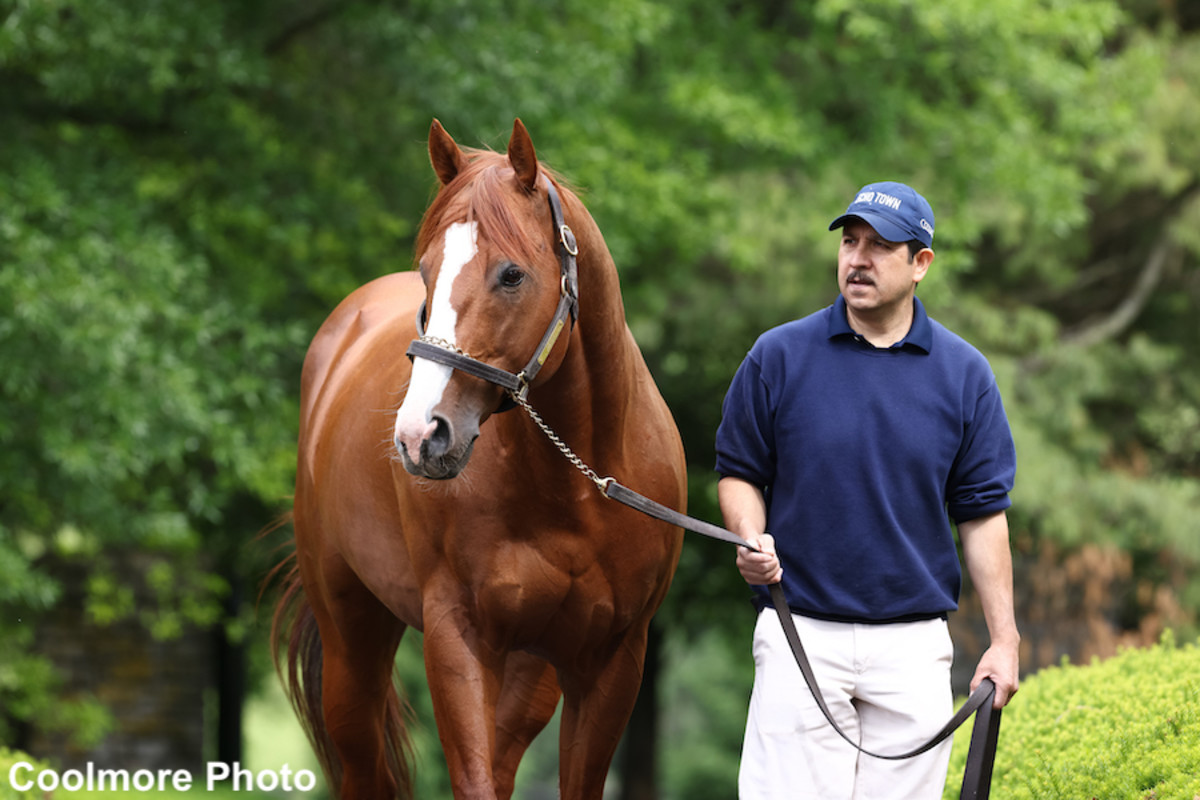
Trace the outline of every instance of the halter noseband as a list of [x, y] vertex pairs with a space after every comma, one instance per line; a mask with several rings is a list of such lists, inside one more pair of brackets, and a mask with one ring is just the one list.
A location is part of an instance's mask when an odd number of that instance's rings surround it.
[[426, 306], [424, 300], [418, 310], [416, 323], [418, 338], [411, 342], [406, 352], [409, 358], [421, 357], [500, 386], [510, 393], [497, 411], [507, 411], [515, 406], [514, 398], [523, 400], [527, 395], [530, 385], [548, 357], [569, 318], [573, 326], [578, 313], [577, 243], [573, 233], [564, 220], [561, 202], [553, 182], [544, 175], [560, 264], [560, 298], [555, 313], [534, 354], [520, 372], [512, 373], [475, 359], [451, 343], [425, 334]]

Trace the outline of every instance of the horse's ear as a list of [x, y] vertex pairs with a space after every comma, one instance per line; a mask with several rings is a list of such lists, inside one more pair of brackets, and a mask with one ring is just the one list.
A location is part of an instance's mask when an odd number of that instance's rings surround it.
[[538, 175], [538, 162], [532, 141], [527, 130], [519, 118], [514, 121], [513, 131], [508, 146], [508, 158], [516, 174], [518, 182], [526, 192], [530, 192], [534, 189]]
[[450, 183], [466, 165], [466, 158], [454, 140], [445, 130], [438, 120], [434, 119], [431, 126], [428, 145], [430, 158], [434, 170], [443, 185]]

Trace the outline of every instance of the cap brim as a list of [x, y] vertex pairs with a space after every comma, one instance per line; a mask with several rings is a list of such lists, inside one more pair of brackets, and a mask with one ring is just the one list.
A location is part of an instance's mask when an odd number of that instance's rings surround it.
[[848, 221], [855, 220], [860, 220], [867, 223], [881, 236], [889, 242], [900, 243], [921, 238], [879, 215], [869, 212], [857, 212], [844, 214], [833, 221], [829, 227], [831, 231], [845, 226]]

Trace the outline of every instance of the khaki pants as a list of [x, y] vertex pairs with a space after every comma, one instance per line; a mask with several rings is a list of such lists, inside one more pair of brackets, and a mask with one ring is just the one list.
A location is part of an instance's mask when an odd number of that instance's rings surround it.
[[[813, 699], [796, 664], [773, 608], [760, 612], [753, 641], [755, 676], [739, 772], [739, 798], [750, 800], [941, 800], [952, 746], [950, 740], [915, 758], [901, 761], [882, 760], [857, 752], [831, 728]], [[867, 749], [883, 754], [900, 753], [926, 742], [953, 714], [949, 673], [954, 652], [945, 620], [875, 625], [830, 622], [792, 615], [828, 707], [844, 731]]]

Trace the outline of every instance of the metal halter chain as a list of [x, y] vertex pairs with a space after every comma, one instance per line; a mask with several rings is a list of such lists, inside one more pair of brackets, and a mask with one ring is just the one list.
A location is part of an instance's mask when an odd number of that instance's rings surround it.
[[468, 358], [473, 358], [462, 349], [455, 344], [443, 338], [426, 335], [420, 335], [419, 341], [448, 350]]
[[549, 426], [530, 404], [525, 397], [514, 391], [510, 390], [509, 395], [515, 403], [525, 410], [532, 420], [570, 463], [592, 482], [603, 493], [608, 495], [608, 489], [616, 480], [612, 477], [601, 478], [598, 473], [585, 463]]

